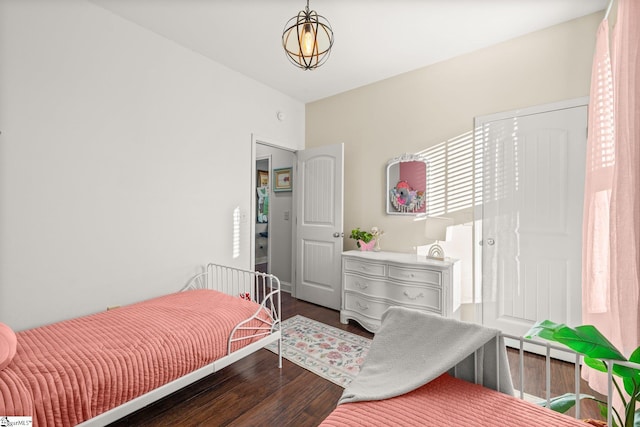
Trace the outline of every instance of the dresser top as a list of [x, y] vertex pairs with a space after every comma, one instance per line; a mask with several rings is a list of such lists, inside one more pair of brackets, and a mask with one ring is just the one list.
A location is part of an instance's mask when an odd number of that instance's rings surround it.
[[404, 253], [396, 252], [378, 251], [380, 252], [370, 251], [351, 250], [341, 253], [345, 256], [355, 257], [367, 260], [382, 261], [402, 263], [409, 264], [430, 266], [435, 267], [446, 268], [454, 264], [459, 260], [451, 258], [447, 258], [443, 261], [432, 259], [430, 259], [423, 255], [418, 256], [416, 253]]

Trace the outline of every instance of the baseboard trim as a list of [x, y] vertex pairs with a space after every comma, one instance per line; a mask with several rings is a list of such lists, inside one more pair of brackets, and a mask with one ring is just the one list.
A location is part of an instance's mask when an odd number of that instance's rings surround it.
[[290, 294], [292, 294], [292, 290], [293, 288], [291, 284], [292, 283], [285, 282], [281, 282], [280, 284], [281, 290], [282, 292], [286, 292]]

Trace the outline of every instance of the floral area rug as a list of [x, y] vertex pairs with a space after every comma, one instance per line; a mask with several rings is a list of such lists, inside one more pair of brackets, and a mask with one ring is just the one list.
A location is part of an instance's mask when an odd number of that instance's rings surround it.
[[[342, 387], [346, 387], [358, 373], [370, 347], [371, 340], [298, 315], [282, 321], [282, 356], [292, 362]], [[277, 354], [277, 341], [265, 347]]]

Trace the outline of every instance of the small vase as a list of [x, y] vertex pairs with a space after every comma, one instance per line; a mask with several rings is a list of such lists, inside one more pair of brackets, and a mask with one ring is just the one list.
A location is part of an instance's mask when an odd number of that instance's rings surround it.
[[376, 242], [376, 240], [371, 240], [370, 242], [366, 243], [362, 240], [358, 240], [359, 246], [361, 251], [371, 251], [373, 248]]
[[378, 252], [381, 250], [380, 243], [380, 239], [375, 239], [375, 244], [373, 250], [373, 251]]

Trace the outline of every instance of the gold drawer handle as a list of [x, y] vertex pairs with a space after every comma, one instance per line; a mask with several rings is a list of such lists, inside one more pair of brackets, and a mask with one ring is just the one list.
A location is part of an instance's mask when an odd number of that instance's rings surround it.
[[364, 289], [368, 288], [368, 284], [367, 283], [363, 284], [359, 282], [356, 282], [356, 286], [359, 288], [364, 290]]
[[366, 304], [364, 304], [364, 305], [359, 302], [361, 301], [357, 301], [356, 303], [359, 308], [363, 310], [366, 310], [370, 307]]
[[411, 300], [415, 300], [419, 298], [424, 297], [424, 294], [421, 292], [417, 295], [415, 297], [411, 297], [407, 291], [404, 291], [404, 295]]

